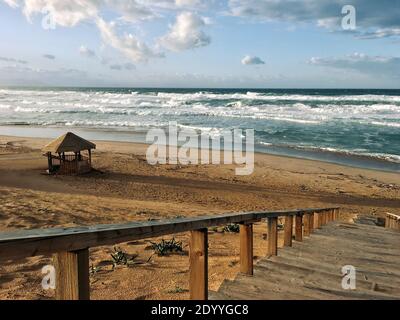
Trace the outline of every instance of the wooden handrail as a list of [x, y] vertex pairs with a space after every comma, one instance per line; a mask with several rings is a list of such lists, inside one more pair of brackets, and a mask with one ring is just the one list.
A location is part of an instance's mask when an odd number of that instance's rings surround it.
[[[253, 275], [253, 239], [252, 224], [266, 218], [268, 222], [268, 255], [277, 255], [277, 221], [279, 217], [286, 217], [290, 231], [285, 230], [285, 245], [291, 245], [293, 222], [295, 216], [295, 241], [302, 241], [303, 235], [308, 237], [314, 228], [318, 228], [329, 222], [338, 218], [339, 207], [329, 208], [299, 209], [287, 211], [272, 211], [237, 213], [230, 213], [211, 216], [201, 216], [166, 220], [76, 227], [23, 230], [0, 233], [0, 259], [15, 259], [50, 254], [54, 254], [54, 262], [56, 269], [56, 299], [89, 299], [89, 278], [88, 274], [89, 248], [106, 245], [114, 245], [119, 243], [191, 231], [190, 246], [190, 299], [206, 300], [208, 296], [208, 256], [207, 249], [208, 243], [207, 228], [234, 223], [241, 223], [240, 234], [240, 249], [241, 272], [249, 275]], [[307, 218], [306, 226], [307, 230], [303, 233], [303, 215]]]

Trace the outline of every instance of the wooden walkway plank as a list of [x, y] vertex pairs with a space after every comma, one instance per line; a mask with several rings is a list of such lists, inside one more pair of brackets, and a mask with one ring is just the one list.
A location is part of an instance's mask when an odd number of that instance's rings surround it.
[[[288, 240], [279, 251], [278, 257], [273, 255], [262, 259], [255, 265], [253, 277], [247, 277], [239, 275], [232, 281], [225, 281], [221, 286], [216, 296], [220, 293], [219, 298], [238, 299], [342, 299], [400, 299], [400, 231], [371, 225], [329, 221], [337, 217], [337, 212], [324, 215], [316, 213], [312, 217], [307, 214], [302, 217], [296, 216], [296, 227], [297, 238], [303, 240], [294, 242], [288, 247]], [[342, 288], [342, 268], [346, 265], [353, 265], [356, 269], [356, 290], [347, 290]], [[304, 237], [311, 231], [310, 224], [314, 227], [310, 236], [303, 239], [303, 221], [304, 223]], [[323, 226], [317, 229], [321, 221]], [[302, 230], [300, 237], [300, 225]]]

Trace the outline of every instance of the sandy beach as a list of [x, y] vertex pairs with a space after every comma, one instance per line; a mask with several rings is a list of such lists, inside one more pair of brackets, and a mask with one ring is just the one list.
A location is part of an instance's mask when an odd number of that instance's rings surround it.
[[[400, 212], [400, 174], [348, 167], [322, 162], [262, 154], [255, 154], [255, 172], [249, 176], [236, 176], [232, 165], [215, 166], [211, 165], [149, 165], [145, 158], [146, 144], [96, 141], [97, 147], [94, 153], [93, 164], [97, 171], [81, 176], [44, 176], [47, 162], [39, 150], [51, 140], [47, 139], [0, 136], [0, 231], [23, 229], [116, 223], [132, 221], [212, 214], [226, 212], [340, 206], [343, 219], [349, 221], [360, 215], [383, 216], [387, 212]], [[188, 234], [177, 234], [174, 239], [183, 243], [183, 253], [162, 256], [154, 255], [150, 241], [158, 241], [162, 239], [151, 239], [117, 245], [127, 253], [136, 256], [134, 266], [117, 266], [113, 271], [109, 262], [113, 247], [91, 248], [90, 261], [94, 271], [91, 280], [91, 299], [188, 299]], [[47, 299], [54, 296], [54, 291], [42, 289], [41, 282], [42, 278], [41, 269], [44, 265], [51, 263], [50, 257], [37, 257], [16, 261], [0, 261], [0, 299]], [[224, 279], [232, 279], [238, 272], [239, 239], [237, 234], [224, 232], [220, 229], [211, 229], [209, 239], [209, 281], [211, 290], [216, 290]], [[265, 224], [260, 223], [255, 226], [255, 256], [263, 257], [266, 251]]]

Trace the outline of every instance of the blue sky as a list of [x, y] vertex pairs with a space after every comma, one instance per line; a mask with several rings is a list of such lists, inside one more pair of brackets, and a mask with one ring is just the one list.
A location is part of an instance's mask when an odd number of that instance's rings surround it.
[[[232, 0], [225, 1], [173, 0], [69, 0], [0, 0], [0, 85], [60, 86], [207, 87], [358, 88], [399, 88], [400, 54], [400, 1], [330, 0]], [[352, 4], [355, 8], [356, 30], [343, 30], [341, 23], [344, 16], [341, 11], [345, 4]]]

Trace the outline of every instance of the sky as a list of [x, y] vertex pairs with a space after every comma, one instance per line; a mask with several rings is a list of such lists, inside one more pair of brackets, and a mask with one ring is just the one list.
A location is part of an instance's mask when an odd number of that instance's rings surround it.
[[9, 0], [0, 0], [0, 86], [71, 86], [118, 87], [185, 87], [281, 88], [400, 88], [400, 0], [207, 0]]

